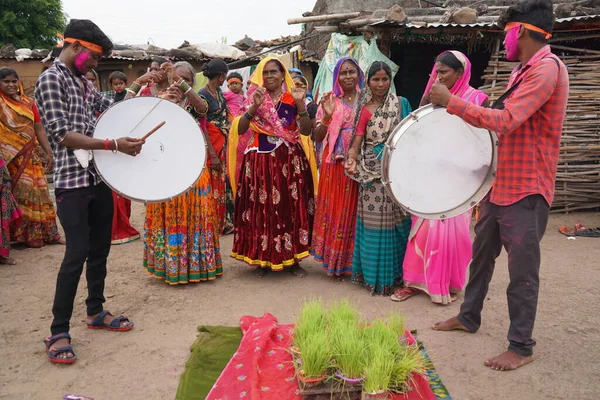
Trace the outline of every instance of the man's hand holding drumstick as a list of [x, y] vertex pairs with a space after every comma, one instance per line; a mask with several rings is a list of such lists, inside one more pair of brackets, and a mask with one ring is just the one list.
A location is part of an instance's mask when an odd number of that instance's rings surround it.
[[142, 147], [145, 143], [146, 139], [165, 125], [167, 121], [163, 121], [152, 129], [142, 137], [140, 138], [123, 137], [115, 140], [117, 147], [115, 150], [127, 154], [131, 156], [135, 156], [141, 152]]

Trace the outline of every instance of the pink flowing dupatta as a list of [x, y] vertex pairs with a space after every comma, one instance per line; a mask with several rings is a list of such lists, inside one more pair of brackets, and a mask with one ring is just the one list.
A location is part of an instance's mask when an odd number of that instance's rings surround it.
[[[458, 216], [441, 221], [437, 220], [430, 220], [414, 217], [406, 253], [403, 265], [403, 276], [407, 288], [415, 288], [426, 292], [434, 303], [447, 304], [455, 299], [453, 295], [463, 290], [465, 284], [467, 268], [472, 258], [472, 244], [470, 233], [471, 211]], [[450, 91], [454, 95], [480, 106], [488, 97], [485, 93], [470, 86], [471, 70], [471, 63], [463, 53], [456, 51], [450, 51], [463, 65], [464, 73], [458, 80]], [[423, 97], [426, 97], [437, 78], [436, 67], [434, 66]], [[443, 127], [440, 127], [440, 134], [443, 134]]]
[[[488, 97], [485, 93], [470, 86], [471, 74], [472, 68], [471, 63], [467, 57], [461, 52], [453, 50], [442, 52], [438, 57], [446, 53], [452, 53], [458, 60], [462, 64], [464, 71], [463, 75], [459, 78], [450, 91], [452, 95], [455, 95], [472, 103], [480, 106]], [[424, 96], [426, 96], [430, 91], [433, 85], [437, 80], [437, 74], [435, 62], [430, 77], [425, 90]]]
[[[340, 134], [343, 123], [344, 111], [344, 106], [340, 97], [344, 95], [344, 91], [339, 82], [339, 78], [340, 70], [345, 61], [350, 61], [355, 65], [359, 72], [359, 76], [356, 88], [356, 92], [360, 94], [364, 84], [364, 75], [358, 63], [354, 58], [348, 57], [343, 57], [337, 62], [333, 76], [333, 92], [335, 99], [335, 110], [333, 114], [332, 119], [327, 131], [327, 135], [326, 139], [329, 146], [327, 155], [324, 161], [329, 163], [333, 162], [332, 157], [338, 137]], [[322, 116], [322, 110], [320, 107], [317, 117], [319, 120]], [[345, 148], [349, 148], [349, 142]]]

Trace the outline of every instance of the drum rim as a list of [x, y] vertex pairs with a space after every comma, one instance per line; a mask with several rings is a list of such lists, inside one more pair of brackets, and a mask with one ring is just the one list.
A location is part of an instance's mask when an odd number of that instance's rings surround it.
[[[419, 119], [433, 112], [446, 109], [445, 107], [437, 106], [430, 104], [419, 108], [412, 112], [399, 123], [385, 142], [385, 146], [383, 152], [381, 165], [382, 171], [382, 182], [388, 194], [395, 202], [410, 214], [421, 218], [433, 220], [442, 220], [455, 217], [469, 211], [485, 198], [491, 189], [496, 176], [498, 157], [497, 151], [498, 141], [498, 137], [495, 132], [488, 130], [492, 147], [492, 160], [486, 177], [478, 190], [463, 203], [449, 210], [440, 212], [430, 213], [416, 212], [403, 204], [396, 196], [393, 192], [390, 185], [391, 181], [388, 173], [391, 157], [391, 153], [402, 136], [412, 124], [416, 123]], [[401, 133], [394, 135], [397, 132]]]
[[[126, 194], [114, 188], [105, 178], [96, 163], [96, 152], [106, 152], [106, 150], [92, 150], [94, 155], [92, 160], [96, 171], [104, 183], [112, 190], [116, 193], [130, 200], [146, 204], [158, 204], [172, 200], [186, 193], [193, 188], [193, 187], [200, 178], [207, 167], [205, 159], [204, 165], [200, 171], [193, 184], [189, 186], [181, 192], [175, 195], [163, 199], [149, 200], [140, 199]], [[194, 122], [198, 127], [202, 135], [206, 155], [208, 155], [208, 146], [204, 132], [193, 116], [183, 109], [188, 116], [194, 120]], [[181, 108], [180, 106], [167, 100], [156, 98], [158, 97], [134, 97], [129, 99], [124, 100], [118, 104], [121, 104], [128, 101], [140, 99], [155, 99], [160, 102], [165, 101], [177, 107]], [[98, 117], [95, 128], [97, 123], [112, 106], [111, 106]], [[96, 132], [94, 128], [94, 136]]]

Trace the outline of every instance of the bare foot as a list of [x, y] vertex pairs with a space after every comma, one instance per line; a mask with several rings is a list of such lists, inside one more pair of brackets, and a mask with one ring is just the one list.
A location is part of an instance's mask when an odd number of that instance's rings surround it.
[[290, 270], [291, 273], [295, 276], [299, 278], [303, 278], [307, 276], [308, 274], [306, 270], [305, 270], [297, 264], [295, 264]]
[[447, 331], [460, 330], [468, 332], [471, 332], [458, 320], [459, 319], [455, 316], [446, 321], [442, 322], [438, 322], [430, 328], [436, 331]]
[[265, 268], [258, 267], [253, 270], [253, 274], [257, 277], [259, 278], [263, 278], [267, 273], [269, 270], [266, 268]]
[[7, 257], [1, 257], [0, 255], [0, 264], [7, 265], [16, 265], [17, 263], [13, 258]]
[[344, 276], [334, 276], [333, 279], [336, 282], [346, 282], [346, 280]]
[[514, 370], [532, 362], [533, 360], [533, 356], [522, 356], [510, 351], [506, 351], [499, 355], [484, 362], [484, 365], [494, 370], [501, 371], [507, 371]]
[[[108, 314], [103, 318], [103, 322], [107, 325], [111, 325], [110, 324], [116, 317], [110, 314]], [[86, 318], [86, 322], [88, 325], [93, 323], [94, 319], [100, 314], [95, 314], [97, 315], [89, 316]], [[126, 320], [124, 320], [119, 324], [120, 328], [125, 328], [131, 325], [132, 323]]]

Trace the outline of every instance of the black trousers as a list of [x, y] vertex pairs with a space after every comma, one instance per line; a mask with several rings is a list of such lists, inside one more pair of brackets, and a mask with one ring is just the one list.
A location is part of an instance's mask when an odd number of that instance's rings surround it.
[[52, 335], [69, 331], [71, 318], [78, 285], [83, 270], [83, 266], [87, 260], [86, 276], [88, 287], [88, 295], [86, 302], [88, 316], [97, 314], [103, 310], [105, 277], [107, 272], [107, 258], [110, 253], [113, 209], [113, 200], [111, 190], [102, 182], [96, 186], [78, 189], [56, 189], [57, 213], [65, 232], [66, 242], [66, 251], [58, 274], [54, 302], [52, 310], [54, 317], [51, 327]]
[[522, 356], [532, 355], [535, 342], [532, 337], [538, 302], [540, 262], [540, 242], [545, 232], [549, 214], [549, 206], [542, 195], [531, 195], [510, 206], [500, 206], [493, 204], [487, 198], [481, 203], [480, 217], [475, 227], [476, 236], [473, 245], [473, 258], [470, 268], [470, 276], [465, 292], [465, 298], [458, 317], [459, 321], [471, 332], [477, 331], [481, 324], [481, 314], [495, 266], [495, 261], [504, 246], [508, 254], [508, 265], [510, 280], [507, 290], [510, 324], [508, 336], [509, 350]]

